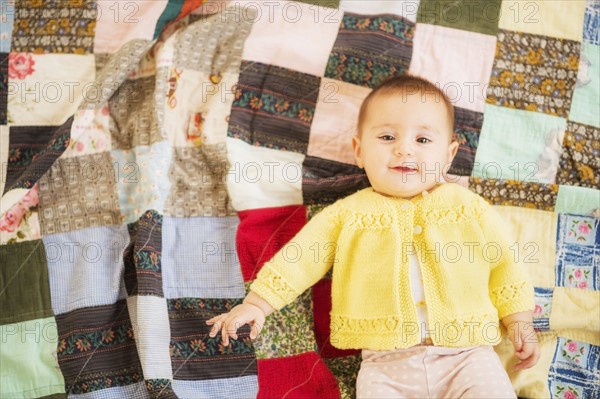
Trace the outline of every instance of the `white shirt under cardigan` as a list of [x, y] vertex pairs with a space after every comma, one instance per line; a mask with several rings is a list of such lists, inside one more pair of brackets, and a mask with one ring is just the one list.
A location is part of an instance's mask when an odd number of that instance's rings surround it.
[[419, 326], [422, 340], [430, 336], [427, 332], [427, 324], [428, 312], [425, 300], [421, 269], [416, 255], [412, 253], [409, 256], [410, 284], [412, 296], [416, 306]]

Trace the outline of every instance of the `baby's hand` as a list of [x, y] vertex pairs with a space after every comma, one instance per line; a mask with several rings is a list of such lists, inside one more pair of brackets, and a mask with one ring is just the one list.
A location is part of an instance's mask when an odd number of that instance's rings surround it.
[[540, 353], [537, 335], [533, 327], [531, 312], [520, 312], [505, 317], [502, 321], [508, 330], [508, 336], [514, 347], [516, 357], [521, 361], [514, 366], [516, 370], [526, 369], [534, 366], [539, 359]]
[[513, 345], [515, 349], [515, 353], [516, 357], [521, 361], [514, 366], [516, 370], [526, 369], [534, 366], [538, 361], [540, 356], [540, 352], [536, 334], [533, 331], [533, 334], [528, 333], [524, 336], [517, 342], [513, 341]]
[[265, 314], [262, 309], [255, 305], [246, 303], [243, 303], [234, 307], [229, 312], [213, 317], [205, 322], [209, 325], [214, 325], [209, 334], [211, 338], [216, 336], [221, 330], [223, 346], [229, 346], [229, 337], [237, 340], [237, 330], [245, 324], [249, 324], [251, 328], [250, 338], [255, 339], [259, 334], [260, 330], [264, 324], [265, 320]]

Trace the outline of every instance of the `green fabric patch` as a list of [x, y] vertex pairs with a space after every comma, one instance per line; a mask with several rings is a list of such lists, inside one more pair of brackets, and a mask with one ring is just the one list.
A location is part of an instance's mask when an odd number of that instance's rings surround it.
[[558, 142], [566, 128], [566, 119], [541, 113], [514, 109], [486, 104], [483, 124], [473, 170], [472, 176], [495, 179], [504, 179], [543, 183], [553, 183], [558, 166], [559, 154], [559, 147], [554, 152], [552, 144]]
[[501, 0], [475, 1], [459, 1], [437, 0], [421, 0], [417, 15], [417, 23], [424, 23], [492, 35], [496, 35], [498, 28], [501, 4]]
[[591, 188], [574, 186], [560, 185], [559, 187], [555, 209], [555, 213], [567, 213], [581, 215], [587, 215], [600, 208], [600, 190], [596, 190]]
[[329, 359], [324, 359], [325, 363], [336, 378], [338, 382], [338, 386], [340, 390], [341, 399], [352, 399], [356, 398], [356, 381], [362, 360], [362, 356], [359, 354]]
[[340, 1], [338, 0], [296, 0], [299, 2], [316, 5], [321, 7], [334, 8], [339, 8], [339, 5]]
[[167, 5], [156, 24], [153, 39], [154, 40], [158, 38], [160, 34], [167, 25], [170, 22], [177, 18], [183, 6], [183, 0], [169, 0]]
[[598, 128], [600, 128], [600, 114], [598, 111], [600, 108], [600, 47], [583, 41], [581, 49], [581, 55], [578, 74], [577, 83], [574, 90], [569, 117], [570, 120]]
[[36, 240], [0, 246], [0, 257], [2, 265], [0, 272], [0, 324], [14, 323], [53, 316], [51, 304], [48, 275], [44, 245], [41, 240]]
[[56, 355], [58, 336], [55, 319], [51, 317], [39, 319], [0, 326], [0, 394], [0, 398], [35, 398], [57, 394], [65, 394], [65, 383], [57, 362]]

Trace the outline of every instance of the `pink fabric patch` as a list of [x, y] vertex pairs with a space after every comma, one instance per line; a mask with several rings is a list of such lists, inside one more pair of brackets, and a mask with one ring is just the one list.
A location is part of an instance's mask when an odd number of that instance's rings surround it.
[[248, 4], [247, 8], [253, 8], [257, 10], [252, 29], [245, 43], [243, 52], [242, 59], [274, 65], [318, 76], [324, 75], [329, 56], [334, 44], [343, 15], [343, 11], [298, 2], [284, 1], [279, 1], [262, 7], [257, 3]]
[[307, 155], [354, 165], [356, 164], [351, 142], [353, 137], [357, 132], [357, 120], [360, 106], [365, 97], [370, 93], [371, 89], [340, 81], [323, 78], [322, 80], [310, 134]]
[[120, 49], [123, 44], [135, 39], [152, 40], [154, 34], [156, 23], [167, 5], [168, 1], [144, 0], [133, 2], [97, 2], [97, 7], [98, 13], [96, 21], [96, 32], [94, 42], [94, 53], [113, 53]]
[[485, 104], [486, 90], [490, 80], [496, 45], [496, 37], [494, 36], [427, 24], [417, 23], [413, 51], [409, 73], [422, 77], [438, 84], [444, 92], [456, 106], [483, 113]]

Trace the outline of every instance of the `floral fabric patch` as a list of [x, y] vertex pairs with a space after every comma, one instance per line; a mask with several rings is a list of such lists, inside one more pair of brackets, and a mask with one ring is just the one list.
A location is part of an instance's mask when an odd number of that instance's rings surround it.
[[450, 168], [447, 173], [462, 176], [470, 176], [473, 169], [476, 153], [479, 141], [479, 137], [483, 123], [483, 113], [472, 111], [455, 106], [454, 134], [459, 144], [459, 148]]
[[556, 181], [559, 184], [583, 186], [594, 188], [600, 187], [600, 128], [585, 125], [570, 121], [568, 121], [563, 144]]
[[587, 0], [585, 13], [584, 17], [584, 21], [583, 40], [591, 44], [600, 45], [600, 3], [594, 0]]
[[506, 205], [524, 207], [538, 209], [542, 210], [553, 211], [556, 202], [559, 185], [517, 181], [513, 180], [489, 179], [483, 179], [475, 177], [469, 177], [469, 189], [474, 192], [482, 196], [491, 203], [495, 205]]
[[62, 126], [9, 126], [9, 139], [8, 160], [5, 192], [15, 188], [31, 188], [62, 154], [69, 144], [70, 132], [73, 118], [69, 118]]
[[587, 343], [563, 337], [558, 337], [556, 348], [549, 371], [550, 392], [552, 398], [577, 399], [598, 397], [600, 394], [600, 386], [597, 382], [597, 370], [600, 359], [600, 347]]
[[155, 211], [148, 210], [136, 222], [128, 225], [128, 229], [130, 241], [123, 255], [125, 268], [124, 275], [124, 281], [127, 289], [128, 295], [154, 295], [162, 298], [163, 294], [161, 260], [162, 254], [162, 223], [163, 217]]
[[8, 92], [8, 76], [9, 60], [10, 54], [6, 53], [0, 52], [0, 124], [5, 125], [7, 122]]
[[240, 304], [242, 300], [185, 298], [167, 300], [171, 333], [171, 340], [169, 348], [173, 370], [178, 370], [175, 374], [176, 379], [193, 380], [202, 380], [248, 376], [257, 374], [256, 358], [252, 343], [249, 337], [250, 329], [247, 324], [238, 330], [238, 339], [230, 341], [230, 346], [224, 346], [221, 341], [221, 335], [217, 334], [214, 338], [208, 336], [211, 326], [206, 325], [206, 320], [228, 311], [234, 306]]
[[550, 329], [550, 325], [549, 321], [552, 308], [553, 288], [548, 288], [534, 287], [535, 299], [535, 306], [533, 314], [534, 328], [539, 331], [546, 331]]
[[229, 120], [228, 136], [241, 139], [252, 145], [287, 151], [306, 153], [310, 128], [314, 116], [320, 85], [320, 78], [292, 70], [259, 63], [243, 61], [238, 83], [235, 88], [235, 99], [233, 103]]
[[38, 192], [37, 183], [22, 199], [0, 216], [0, 244], [9, 244], [33, 240], [37, 240], [41, 238], [39, 219]]
[[56, 317], [58, 336], [57, 351], [60, 368], [65, 379], [66, 391], [75, 394], [81, 394], [118, 386], [124, 386], [133, 384], [143, 380], [143, 375], [136, 347], [133, 327], [129, 318], [126, 301], [122, 300], [112, 305], [101, 306], [79, 309]]
[[257, 359], [261, 359], [280, 358], [317, 350], [317, 346], [313, 329], [314, 322], [313, 321], [311, 291], [307, 290], [294, 302], [268, 317], [259, 337], [254, 343]]
[[560, 214], [557, 235], [557, 246], [556, 263], [557, 267], [556, 278], [556, 285], [560, 286], [591, 290], [600, 290], [600, 266], [599, 262], [600, 244], [600, 219], [592, 217], [564, 214]]
[[345, 197], [363, 188], [370, 186], [368, 179], [364, 171], [356, 166], [316, 157], [307, 156], [302, 166], [302, 188], [303, 200], [305, 204], [330, 204], [341, 198]]
[[495, 57], [486, 102], [490, 104], [566, 117], [568, 116], [578, 71], [581, 43], [568, 40], [503, 30], [499, 30]]
[[12, 51], [18, 52], [45, 53], [62, 53], [85, 54], [93, 52], [94, 40], [97, 15], [96, 3], [88, 0], [80, 1], [50, 1], [24, 0], [15, 2], [12, 42]]
[[378, 85], [388, 78], [405, 73], [409, 69], [413, 48], [413, 38], [415, 34], [415, 24], [407, 19], [391, 14], [367, 16], [348, 12], [344, 14], [340, 28], [328, 61], [325, 73], [325, 77], [372, 88]]

